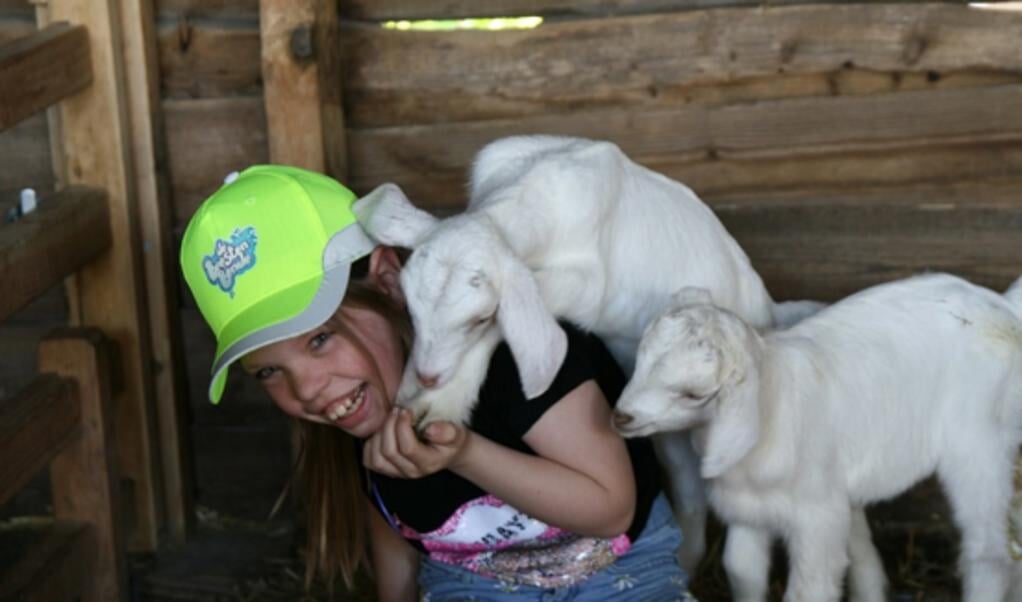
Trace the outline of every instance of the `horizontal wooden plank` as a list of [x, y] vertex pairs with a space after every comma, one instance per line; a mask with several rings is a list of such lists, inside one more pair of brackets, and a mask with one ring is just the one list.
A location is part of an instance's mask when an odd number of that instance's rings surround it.
[[992, 186], [986, 184], [961, 187], [949, 194], [945, 187], [921, 187], [910, 195], [899, 189], [863, 195], [851, 192], [810, 203], [739, 202], [714, 207], [723, 223], [744, 248], [773, 295], [779, 300], [809, 298], [832, 301], [874, 284], [927, 271], [944, 271], [960, 275], [978, 284], [1002, 290], [1022, 274], [1022, 258], [1018, 253], [1018, 232], [1022, 225], [1022, 182], [1016, 179]]
[[[537, 16], [560, 17], [570, 16], [584, 17], [742, 6], [760, 6], [762, 0], [340, 0], [339, 8], [341, 19], [374, 21], [432, 19], [453, 19], [471, 17]], [[181, 16], [213, 18], [257, 18], [259, 10], [258, 0], [156, 0], [156, 9], [161, 16]], [[770, 5], [842, 3], [853, 3], [860, 0], [771, 0]], [[6, 3], [27, 3], [29, 0], [0, 0], [0, 8]], [[891, 2], [917, 2], [920, 0], [887, 0]], [[962, 3], [964, 0], [945, 0], [952, 3]]]
[[0, 404], [0, 503], [4, 502], [50, 462], [77, 430], [80, 416], [80, 408], [73, 381], [52, 375], [41, 375], [17, 396]]
[[72, 26], [66, 23], [56, 23], [43, 30], [0, 46], [0, 89], [4, 89], [4, 96], [0, 104], [0, 132], [89, 85], [92, 80], [88, 33], [84, 26]]
[[164, 120], [167, 140], [168, 162], [174, 205], [174, 217], [176, 224], [185, 223], [203, 200], [218, 189], [227, 173], [241, 170], [253, 164], [268, 162], [267, 134], [264, 102], [261, 97], [240, 97], [227, 99], [169, 100], [163, 102]]
[[[27, 538], [31, 543], [24, 547], [18, 561], [0, 575], [0, 599], [24, 602], [41, 602], [57, 600], [83, 600], [84, 585], [90, 576], [95, 543], [89, 526], [79, 522], [61, 521], [44, 528], [32, 526], [34, 533], [21, 535], [19, 540]], [[4, 538], [0, 538], [0, 545], [13, 534], [5, 533]]]
[[157, 32], [158, 54], [163, 98], [193, 98], [259, 94], [262, 88], [260, 61], [260, 39], [258, 21], [245, 25], [217, 23], [193, 23], [186, 20], [160, 26]]
[[750, 8], [672, 13], [549, 23], [532, 30], [429, 32], [386, 30], [377, 27], [350, 25], [342, 36], [345, 103], [350, 126], [359, 127], [518, 117], [614, 106], [645, 109], [686, 104], [689, 88], [794, 73], [834, 73], [850, 68], [887, 72], [943, 73], [971, 69], [1016, 72], [1022, 71], [1022, 58], [1016, 43], [1022, 36], [1022, 13], [983, 11], [953, 5], [929, 4], [871, 4]]
[[109, 215], [105, 192], [83, 187], [71, 187], [55, 195], [41, 200], [36, 211], [13, 223], [0, 225], [0, 282], [4, 283], [5, 294], [0, 296], [0, 321], [98, 256], [111, 245]]
[[[791, 99], [721, 107], [696, 106], [669, 110], [632, 110], [577, 112], [570, 115], [545, 115], [523, 119], [349, 130], [350, 184], [362, 190], [386, 181], [395, 181], [426, 206], [458, 202], [461, 186], [451, 187], [453, 181], [463, 181], [474, 154], [490, 141], [509, 134], [538, 133], [582, 136], [615, 141], [629, 155], [649, 165], [730, 161], [745, 166], [756, 160], [798, 160], [821, 155], [863, 156], [906, 149], [927, 149], [958, 144], [979, 145], [1022, 141], [1022, 85], [923, 91], [863, 96]], [[942, 177], [938, 170], [931, 177]]]
[[155, 0], [154, 7], [158, 16], [162, 18], [174, 17], [215, 18], [246, 19], [257, 20], [259, 13], [259, 0]]

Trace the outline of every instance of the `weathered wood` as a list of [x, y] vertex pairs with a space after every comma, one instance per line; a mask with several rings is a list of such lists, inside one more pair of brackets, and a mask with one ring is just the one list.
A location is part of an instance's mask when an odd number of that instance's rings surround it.
[[4, 502], [44, 468], [62, 449], [77, 431], [80, 417], [80, 404], [73, 381], [52, 375], [43, 375], [38, 377], [21, 393], [0, 405], [0, 503]]
[[[50, 150], [47, 138], [47, 124], [45, 114], [40, 113], [25, 120], [0, 134], [0, 155], [3, 159], [0, 163], [0, 191], [4, 194], [1, 198], [11, 202], [17, 198], [17, 191], [26, 187], [35, 187], [40, 195], [48, 193], [53, 190], [54, 176], [52, 172]], [[4, 203], [5, 208], [11, 206]]]
[[[612, 140], [634, 159], [647, 164], [708, 162], [747, 165], [756, 160], [799, 160], [820, 155], [864, 156], [873, 153], [956, 145], [1022, 141], [1022, 86], [1013, 85], [981, 88], [910, 92], [851, 97], [790, 99], [714, 108], [703, 106], [658, 111], [634, 110], [580, 112], [569, 115], [547, 115], [529, 118], [349, 131], [351, 184], [361, 190], [385, 181], [395, 181], [429, 205], [451, 202], [463, 186], [452, 190], [451, 183], [463, 180], [474, 154], [487, 143], [501, 136], [534, 132], [582, 136]], [[802, 177], [810, 179], [821, 176], [804, 170]], [[931, 176], [941, 178], [941, 172], [934, 171]]]
[[180, 19], [177, 23], [165, 23], [158, 29], [159, 69], [164, 98], [193, 98], [260, 94], [262, 89], [262, 75], [260, 61], [260, 35], [258, 23], [254, 22], [245, 26], [217, 23], [195, 23]]
[[166, 181], [160, 98], [154, 16], [151, 2], [127, 2], [121, 8], [124, 35], [125, 75], [128, 87], [128, 109], [131, 125], [131, 148], [134, 166], [133, 173], [144, 254], [146, 300], [154, 374], [155, 406], [164, 497], [166, 532], [172, 542], [182, 544], [194, 515], [193, 472], [187, 433], [183, 362], [176, 308], [178, 261], [170, 237], [171, 211]]
[[40, 201], [36, 211], [11, 224], [0, 226], [0, 279], [6, 291], [0, 297], [0, 320], [6, 318], [31, 300], [101, 255], [112, 244], [105, 196], [102, 191], [80, 187], [75, 187]]
[[152, 367], [148, 359], [149, 333], [146, 319], [137, 205], [134, 201], [133, 163], [130, 151], [130, 123], [127, 110], [123, 41], [118, 3], [113, 0], [49, 0], [51, 18], [84, 25], [88, 29], [94, 80], [88, 89], [61, 103], [69, 184], [86, 184], [107, 190], [110, 210], [111, 251], [88, 265], [78, 274], [82, 324], [97, 326], [118, 342], [120, 362], [118, 369], [124, 385], [115, 398], [119, 451], [124, 476], [131, 480], [133, 528], [128, 537], [132, 550], [155, 550], [162, 525], [162, 482], [155, 446]]
[[89, 524], [93, 532], [95, 545], [90, 552], [92, 567], [84, 600], [88, 602], [128, 600], [126, 563], [123, 543], [118, 462], [113, 427], [114, 418], [111, 405], [110, 362], [104, 337], [97, 329], [64, 329], [55, 331], [42, 340], [39, 347], [39, 368], [41, 372], [53, 373], [75, 381], [80, 404], [81, 424], [78, 434], [52, 462], [50, 469], [54, 514], [59, 520], [75, 520]]
[[271, 162], [298, 166], [343, 179], [347, 171], [344, 126], [341, 104], [341, 74], [339, 70], [339, 45], [337, 31], [337, 8], [335, 0], [262, 0], [260, 16], [262, 47], [262, 68], [269, 138], [269, 153]]
[[90, 600], [85, 596], [92, 573], [94, 541], [92, 532], [88, 525], [72, 522], [58, 522], [35, 536], [33, 544], [21, 555], [16, 564], [8, 568], [0, 577], [0, 599], [22, 602], [48, 602], [60, 600]]
[[[808, 4], [805, 0], [690, 0], [345, 0], [341, 2], [343, 18], [373, 20], [451, 19], [456, 18], [536, 15], [545, 16], [598, 16], [746, 6]], [[817, 4], [832, 4], [853, 3], [860, 0], [813, 0]], [[914, 0], [894, 0], [898, 2]]]
[[4, 90], [3, 98], [0, 102], [0, 132], [87, 86], [91, 81], [92, 75], [88, 49], [88, 36], [84, 27], [62, 23], [53, 25], [28, 37], [7, 43], [0, 48], [0, 89]]
[[258, 19], [259, 11], [259, 0], [155, 0], [155, 10], [160, 17], [184, 17], [246, 19], [254, 21]]
[[927, 3], [921, 4], [869, 4], [712, 10], [552, 23], [525, 31], [414, 32], [343, 24], [345, 98], [348, 122], [355, 127], [521, 117], [622, 105], [634, 110], [684, 105], [688, 88], [710, 84], [727, 85], [747, 79], [773, 77], [779, 74], [837, 73], [849, 67], [884, 72], [942, 73], [967, 69], [1018, 72], [1022, 69], [1018, 40], [1022, 38], [1022, 13], [981, 11], [957, 6]]
[[719, 217], [745, 250], [776, 300], [808, 298], [832, 301], [874, 284], [926, 271], [947, 271], [1001, 291], [1022, 273], [1022, 261], [1017, 253], [1017, 233], [1022, 224], [1022, 187], [1017, 179], [1003, 184], [999, 194], [987, 184], [960, 188], [951, 196], [945, 188], [925, 187], [910, 195], [898, 190], [864, 196], [855, 192], [821, 197], [810, 203], [777, 204], [757, 199], [747, 203], [735, 203], [714, 207]]
[[269, 160], [264, 100], [260, 97], [242, 97], [229, 99], [165, 100], [163, 106], [167, 139], [168, 161], [174, 205], [174, 219], [176, 224], [186, 223], [201, 202], [220, 187], [225, 176], [232, 171], [239, 171], [253, 164], [265, 163]]

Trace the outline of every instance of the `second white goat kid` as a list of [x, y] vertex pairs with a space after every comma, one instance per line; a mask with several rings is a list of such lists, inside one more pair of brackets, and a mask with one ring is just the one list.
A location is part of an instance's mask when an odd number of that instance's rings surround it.
[[784, 331], [759, 334], [733, 313], [712, 305], [706, 291], [682, 291], [669, 309], [649, 325], [640, 345], [634, 375], [621, 397], [613, 420], [625, 437], [692, 428], [712, 506], [729, 526], [724, 561], [736, 600], [766, 600], [771, 539], [781, 537], [787, 545], [791, 568], [785, 601], [823, 602], [840, 599], [842, 579], [851, 559], [850, 582], [853, 600], [884, 600], [884, 577], [861, 509], [865, 504], [895, 496], [936, 471], [962, 531], [960, 567], [964, 575], [963, 598], [971, 602], [1004, 602], [1012, 579], [1007, 526], [1014, 463], [1022, 437], [1022, 287], [1017, 283], [1003, 296], [947, 274], [914, 277], [867, 289], [827, 308]]
[[[746, 255], [707, 206], [688, 187], [633, 162], [613, 143], [552, 136], [518, 136], [495, 141], [478, 153], [471, 175], [471, 195], [467, 212], [441, 221], [413, 206], [395, 185], [385, 184], [357, 202], [355, 209], [368, 233], [381, 243], [414, 249], [402, 271], [402, 284], [417, 336], [399, 392], [399, 403], [412, 409], [424, 424], [433, 420], [468, 421], [494, 348], [502, 337], [508, 342], [519, 369], [525, 393], [530, 399], [548, 389], [565, 355], [565, 337], [553, 317], [566, 319], [600, 336], [628, 373], [643, 329], [681, 286], [692, 285], [710, 289], [721, 304], [759, 328], [772, 325], [774, 304]], [[659, 458], [672, 472], [672, 498], [686, 537], [681, 564], [691, 572], [702, 553], [706, 503], [697, 463], [685, 436], [670, 434], [654, 441]]]

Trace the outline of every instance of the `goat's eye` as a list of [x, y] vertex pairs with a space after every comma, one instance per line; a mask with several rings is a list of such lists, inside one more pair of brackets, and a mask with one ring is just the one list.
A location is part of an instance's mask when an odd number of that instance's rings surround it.
[[473, 328], [479, 327], [489, 323], [494, 319], [495, 313], [491, 313], [491, 314], [474, 319], [469, 325]]
[[689, 390], [683, 390], [679, 392], [679, 396], [684, 399], [697, 405], [704, 405], [718, 395], [719, 389], [705, 394]]

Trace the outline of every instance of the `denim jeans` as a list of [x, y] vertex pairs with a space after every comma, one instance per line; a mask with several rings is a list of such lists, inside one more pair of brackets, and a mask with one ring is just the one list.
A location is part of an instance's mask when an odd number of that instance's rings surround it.
[[696, 601], [687, 591], [688, 577], [677, 563], [676, 552], [683, 538], [665, 496], [661, 494], [655, 500], [643, 531], [627, 552], [608, 567], [579, 583], [563, 588], [545, 589], [527, 585], [516, 585], [489, 578], [458, 567], [434, 561], [426, 557], [421, 561], [418, 579], [422, 601], [427, 602], [507, 601], [514, 600], [595, 602], [602, 601], [636, 600], [645, 602]]

